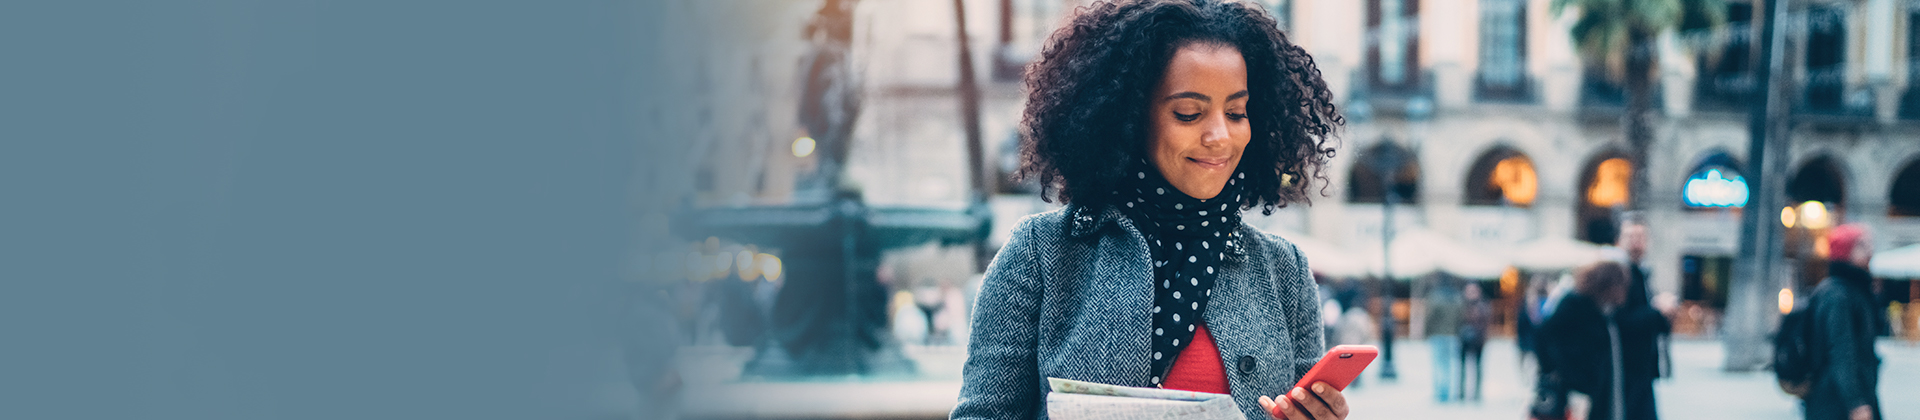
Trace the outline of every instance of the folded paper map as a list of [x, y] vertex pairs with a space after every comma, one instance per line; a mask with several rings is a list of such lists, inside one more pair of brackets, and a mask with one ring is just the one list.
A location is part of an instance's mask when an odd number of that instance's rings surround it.
[[1047, 396], [1047, 410], [1050, 420], [1246, 420], [1245, 416], [1230, 395], [1152, 388], [1129, 387], [1056, 378], [1048, 378], [1052, 392]]

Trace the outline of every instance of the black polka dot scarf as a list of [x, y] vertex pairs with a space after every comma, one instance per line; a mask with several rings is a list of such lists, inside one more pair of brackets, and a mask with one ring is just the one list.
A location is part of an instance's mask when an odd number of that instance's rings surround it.
[[1162, 386], [1176, 357], [1190, 342], [1200, 324], [1229, 242], [1236, 239], [1232, 233], [1241, 222], [1239, 203], [1242, 189], [1237, 183], [1244, 178], [1244, 172], [1236, 172], [1221, 193], [1208, 200], [1192, 198], [1173, 187], [1150, 165], [1142, 162], [1129, 171], [1129, 178], [1115, 192], [1119, 208], [1136, 222], [1147, 241], [1154, 269], [1155, 296], [1152, 317], [1150, 380], [1153, 386]]

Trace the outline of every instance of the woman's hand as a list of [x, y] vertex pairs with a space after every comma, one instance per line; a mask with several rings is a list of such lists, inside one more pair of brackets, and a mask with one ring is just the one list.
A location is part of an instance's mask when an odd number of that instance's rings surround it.
[[1296, 387], [1289, 394], [1277, 399], [1262, 396], [1258, 402], [1277, 420], [1344, 420], [1349, 413], [1348, 407], [1341, 391], [1337, 390], [1323, 382], [1316, 382], [1311, 387], [1311, 391]]

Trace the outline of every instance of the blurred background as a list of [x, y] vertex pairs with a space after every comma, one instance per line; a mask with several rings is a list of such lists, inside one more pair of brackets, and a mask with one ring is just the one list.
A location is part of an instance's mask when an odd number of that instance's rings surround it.
[[[0, 418], [939, 419], [956, 403], [981, 273], [1021, 217], [1058, 208], [1010, 176], [1018, 164], [1021, 75], [1047, 38], [1084, 0], [589, 0], [543, 3], [482, 0], [72, 2], [0, 1]], [[1671, 418], [1797, 419], [1799, 409], [1768, 372], [1770, 339], [1782, 313], [1826, 275], [1824, 237], [1836, 224], [1862, 223], [1870, 232], [1885, 411], [1897, 418], [1920, 410], [1920, 309], [1920, 83], [1920, 3], [1904, 0], [1643, 0], [1635, 10], [1600, 0], [1394, 0], [1257, 0], [1318, 63], [1347, 121], [1321, 197], [1246, 221], [1299, 245], [1315, 271], [1332, 335], [1391, 349], [1350, 392], [1355, 418], [1520, 418], [1532, 393], [1534, 364], [1524, 350], [1539, 298], [1578, 264], [1624, 257], [1613, 245], [1622, 215], [1637, 211], [1651, 228], [1644, 260], [1655, 305], [1674, 323], [1670, 378], [1656, 381], [1661, 413]], [[1466, 283], [1482, 290], [1489, 313], [1482, 398], [1465, 402], [1433, 401], [1434, 359], [1426, 344], [1428, 295]]]
[[[1826, 275], [1825, 232], [1835, 225], [1860, 222], [1872, 233], [1875, 304], [1886, 315], [1880, 328], [1887, 413], [1918, 412], [1895, 396], [1920, 392], [1920, 332], [1911, 303], [1920, 290], [1920, 90], [1920, 3], [1894, 0], [1675, 1], [1648, 3], [1674, 9], [1649, 22], [1647, 10], [1583, 13], [1619, 2], [1526, 0], [1259, 0], [1294, 41], [1312, 53], [1348, 120], [1322, 196], [1246, 221], [1300, 245], [1320, 282], [1329, 320], [1353, 308], [1382, 327], [1368, 342], [1394, 341], [1400, 356], [1375, 363], [1353, 395], [1356, 417], [1521, 418], [1532, 389], [1531, 363], [1519, 348], [1533, 296], [1582, 263], [1626, 257], [1614, 244], [1622, 215], [1633, 210], [1650, 226], [1644, 268], [1654, 303], [1675, 325], [1670, 349], [1673, 377], [1657, 383], [1663, 415], [1679, 418], [1798, 418], [1797, 401], [1773, 387], [1768, 344], [1782, 312]], [[643, 276], [669, 301], [677, 345], [659, 410], [684, 418], [941, 418], [956, 400], [974, 296], [984, 267], [1021, 217], [1059, 207], [1041, 199], [1036, 185], [1016, 181], [1023, 71], [1051, 32], [1088, 2], [1078, 0], [711, 0], [666, 2], [660, 10], [690, 18], [667, 23], [661, 32], [714, 34], [731, 45], [686, 52], [684, 93], [707, 100], [674, 105], [698, 118], [668, 159], [687, 175], [668, 186], [683, 205], [647, 215], [646, 225], [666, 239], [651, 244]], [[1422, 340], [1425, 296], [1439, 285], [1477, 284], [1492, 310], [1484, 400], [1452, 404], [1431, 402], [1431, 359]]]

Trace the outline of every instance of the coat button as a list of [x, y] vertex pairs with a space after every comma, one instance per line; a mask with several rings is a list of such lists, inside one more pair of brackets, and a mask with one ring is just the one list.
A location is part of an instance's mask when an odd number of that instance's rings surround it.
[[1239, 359], [1238, 368], [1243, 374], [1253, 374], [1256, 368], [1257, 360], [1252, 356], [1248, 355], [1244, 355]]

